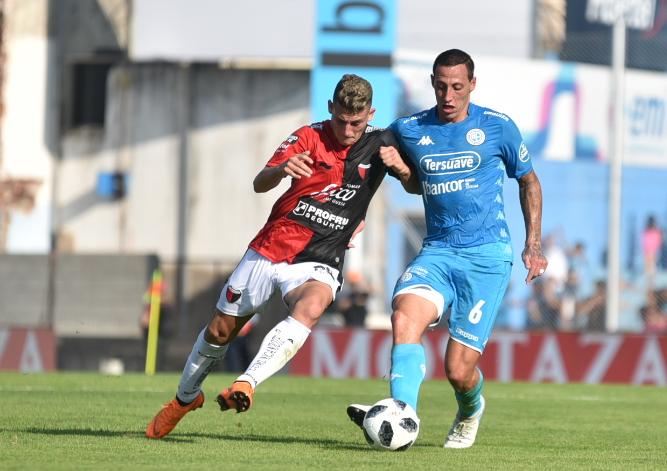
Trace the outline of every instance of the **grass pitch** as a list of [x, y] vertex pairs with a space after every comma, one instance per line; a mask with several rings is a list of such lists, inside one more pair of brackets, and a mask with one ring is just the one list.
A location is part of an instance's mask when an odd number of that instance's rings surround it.
[[350, 402], [372, 403], [388, 395], [388, 383], [381, 380], [338, 380], [277, 376], [260, 385], [253, 408], [246, 413], [220, 412], [214, 399], [219, 389], [231, 382], [234, 376], [213, 373], [203, 385], [207, 400], [203, 408], [189, 414], [169, 436], [159, 441], [144, 438], [144, 428], [163, 403], [172, 398], [179, 378], [176, 374], [106, 376], [95, 374], [28, 374], [0, 373], [0, 469], [125, 469], [231, 470], [246, 469], [415, 469], [493, 470], [498, 469], [618, 470], [667, 469], [667, 389], [655, 387], [485, 383], [486, 410], [474, 448], [466, 450], [443, 450], [443, 440], [455, 413], [455, 402], [448, 383], [438, 380], [424, 382], [419, 405], [421, 428], [419, 440], [405, 453], [378, 452], [367, 446], [360, 431], [348, 419], [344, 410]]

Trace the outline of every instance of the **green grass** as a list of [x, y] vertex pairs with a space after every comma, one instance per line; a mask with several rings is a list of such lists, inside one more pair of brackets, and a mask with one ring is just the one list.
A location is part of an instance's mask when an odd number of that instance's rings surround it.
[[422, 388], [420, 403], [421, 432], [418, 442], [405, 454], [370, 450], [359, 431], [346, 417], [345, 408], [349, 402], [371, 403], [388, 395], [388, 383], [380, 380], [335, 380], [277, 376], [260, 385], [253, 408], [245, 414], [221, 413], [213, 398], [234, 377], [217, 373], [208, 378], [204, 389], [208, 399], [204, 408], [188, 415], [170, 435], [161, 441], [144, 439], [144, 427], [161, 405], [173, 396], [179, 375], [162, 374], [151, 377], [131, 374], [117, 377], [94, 374], [50, 374], [26, 375], [0, 372], [0, 469], [110, 469], [126, 471], [138, 469], [218, 470], [255, 469], [437, 469], [476, 470], [507, 469], [610, 470], [667, 469], [667, 389], [655, 387], [486, 383], [487, 408], [475, 446], [467, 450], [443, 450], [442, 442], [456, 408], [449, 384], [443, 381], [427, 381]]

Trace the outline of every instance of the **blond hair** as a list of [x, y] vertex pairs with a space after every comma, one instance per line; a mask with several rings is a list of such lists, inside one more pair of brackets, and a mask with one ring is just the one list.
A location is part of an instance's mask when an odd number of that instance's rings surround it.
[[332, 101], [338, 104], [348, 112], [352, 114], [358, 113], [366, 109], [370, 109], [372, 105], [372, 97], [373, 93], [371, 84], [366, 80], [361, 77], [354, 74], [345, 74], [339, 81], [334, 91]]

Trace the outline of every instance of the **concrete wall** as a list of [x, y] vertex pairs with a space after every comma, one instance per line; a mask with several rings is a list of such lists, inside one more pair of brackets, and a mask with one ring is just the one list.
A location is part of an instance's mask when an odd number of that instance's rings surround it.
[[[187, 83], [180, 66], [165, 64], [143, 64], [115, 68], [109, 77], [107, 113], [104, 130], [79, 129], [68, 132], [63, 142], [63, 157], [59, 172], [58, 202], [66, 247], [75, 252], [155, 252], [167, 260], [176, 258], [179, 193], [179, 163], [183, 119], [187, 122], [185, 150], [187, 157], [187, 216], [186, 225], [187, 253], [194, 259], [236, 259], [241, 256], [247, 244], [264, 222], [280, 189], [259, 196], [252, 191], [252, 180], [285, 137], [308, 121], [309, 73], [296, 71], [252, 71], [222, 70], [215, 66], [193, 66]], [[106, 202], [94, 193], [98, 173], [116, 169], [126, 170], [129, 176], [129, 189], [125, 201]]]
[[[0, 325], [18, 327], [52, 326], [58, 336], [73, 337], [140, 338], [142, 334], [139, 321], [144, 305], [143, 295], [147, 288], [153, 269], [157, 267], [157, 258], [153, 256], [93, 255], [60, 255], [54, 258], [55, 264], [50, 267], [47, 255], [0, 255]], [[53, 309], [49, 308], [49, 299], [53, 299]]]

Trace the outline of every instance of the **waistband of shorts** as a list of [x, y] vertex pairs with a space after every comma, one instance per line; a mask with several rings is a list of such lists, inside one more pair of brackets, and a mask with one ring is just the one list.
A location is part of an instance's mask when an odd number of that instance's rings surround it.
[[509, 261], [513, 261], [513, 252], [511, 244], [503, 242], [496, 242], [467, 247], [453, 247], [436, 241], [424, 243], [422, 251], [432, 253], [451, 253], [461, 255], [488, 257], [498, 259], [503, 259]]

